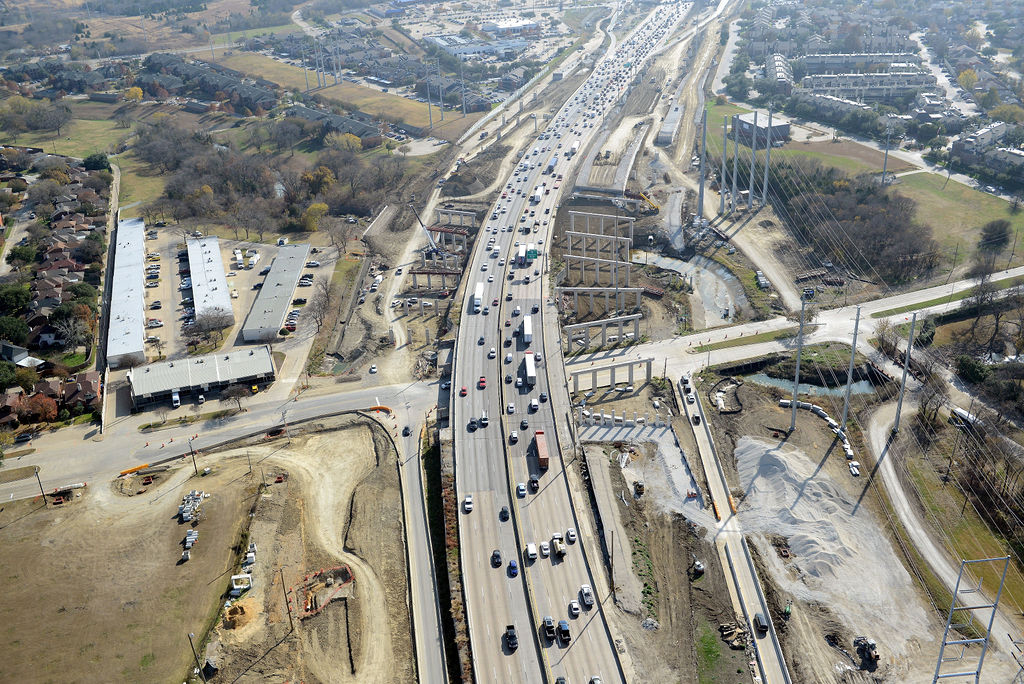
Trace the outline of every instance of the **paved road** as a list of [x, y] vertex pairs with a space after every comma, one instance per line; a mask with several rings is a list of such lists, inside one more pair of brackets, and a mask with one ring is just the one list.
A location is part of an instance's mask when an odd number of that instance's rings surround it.
[[[527, 545], [547, 542], [555, 532], [567, 535], [575, 520], [556, 435], [553, 402], [541, 401], [555, 389], [548, 384], [546, 348], [541, 329], [554, 313], [543, 300], [544, 244], [550, 231], [548, 223], [558, 200], [557, 175], [569, 170], [573, 160], [566, 160], [565, 153], [577, 139], [584, 148], [607, 111], [623, 96], [630, 75], [629, 61], [634, 69], [678, 20], [681, 8], [658, 8], [606, 57], [525, 154], [504, 187], [506, 196], [498, 200], [483, 231], [493, 236], [493, 246], [479, 246], [472, 262], [455, 356], [454, 389], [466, 388], [466, 396], [455, 398], [452, 424], [455, 434], [457, 482], [460, 501], [472, 495], [475, 508], [461, 516], [462, 557], [477, 678], [484, 681], [536, 681], [542, 677], [561, 676], [580, 682], [596, 675], [609, 682], [623, 678], [603, 612], [598, 605], [570, 620], [567, 604], [578, 597], [581, 584], [595, 586], [582, 544], [570, 544], [564, 559], [540, 556], [534, 562], [522, 556]], [[567, 645], [534, 639], [535, 629], [544, 616], [569, 620], [572, 639]], [[539, 470], [534, 450], [539, 429], [553, 457], [548, 471]], [[519, 241], [535, 243], [541, 256], [512, 265], [508, 261], [518, 254]], [[515, 623], [520, 636], [519, 651], [511, 652], [501, 637], [505, 625]], [[539, 490], [521, 495], [512, 492], [532, 474], [539, 475]], [[540, 358], [534, 383], [526, 378], [527, 357]], [[518, 334], [527, 315], [531, 317], [533, 339]], [[502, 567], [493, 567], [489, 559], [494, 548], [502, 551]], [[513, 559], [524, 572], [513, 578], [507, 568]], [[500, 507], [509, 506], [512, 520], [499, 520]], [[480, 313], [474, 313], [476, 287], [481, 289]], [[471, 421], [479, 421], [486, 411], [489, 426], [476, 428]], [[554, 174], [545, 173], [550, 160], [555, 160]], [[525, 380], [516, 388], [513, 378]], [[607, 599], [599, 589], [598, 602]]]

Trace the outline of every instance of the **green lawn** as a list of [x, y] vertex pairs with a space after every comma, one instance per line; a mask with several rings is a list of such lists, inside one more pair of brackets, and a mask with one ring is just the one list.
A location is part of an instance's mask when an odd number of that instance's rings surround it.
[[[960, 301], [970, 296], [972, 292], [971, 288], [951, 295], [946, 295], [934, 298], [918, 304], [913, 304], [886, 310], [872, 314], [871, 318], [882, 318], [912, 311], [916, 311], [948, 302]], [[997, 289], [1006, 289], [1015, 286], [1024, 280], [1024, 279], [1011, 277], [995, 281], [991, 284]]]
[[786, 158], [801, 157], [816, 160], [823, 164], [837, 168], [849, 174], [854, 175], [868, 171], [876, 171], [880, 173], [880, 168], [869, 164], [859, 159], [841, 156], [831, 155], [809, 150], [793, 149], [772, 150], [772, 157], [774, 161], [777, 157]]
[[708, 114], [708, 136], [711, 137], [713, 131], [718, 131], [718, 139], [720, 139], [721, 129], [717, 127], [720, 126], [724, 116], [730, 117], [737, 114], [744, 114], [748, 113], [752, 110], [730, 104], [717, 105], [713, 99], [707, 101], [706, 106]]
[[[945, 176], [928, 173], [920, 173], [899, 178], [899, 183], [894, 186], [898, 192], [917, 201], [917, 217], [919, 221], [932, 227], [934, 236], [947, 251], [953, 250], [959, 241], [961, 252], [973, 250], [980, 234], [980, 227], [991, 220], [1004, 218], [1010, 220], [1019, 236], [1024, 226], [1024, 211], [1015, 215], [1011, 214], [1009, 203], [995, 196], [981, 192], [951, 180], [947, 184]], [[1017, 249], [1013, 264], [1018, 265], [1024, 264], [1024, 250]]]
[[230, 35], [230, 41], [237, 41], [241, 39], [273, 33], [280, 34], [287, 34], [301, 32], [301, 27], [292, 23], [282, 25], [260, 28], [227, 32], [223, 33], [213, 34], [212, 39], [215, 45], [219, 45], [227, 43]]
[[112, 151], [117, 141], [129, 134], [127, 130], [118, 128], [115, 122], [109, 119], [100, 120], [75, 118], [62, 129], [59, 137], [52, 131], [41, 131], [22, 134], [15, 139], [0, 133], [0, 142], [43, 148], [47, 153], [83, 158], [95, 152], [105, 152]]
[[[791, 338], [797, 335], [800, 326], [795, 326], [788, 328], [742, 337], [738, 337], [696, 347], [693, 353], [702, 353], [714, 350], [780, 340]], [[812, 325], [804, 325], [804, 334], [809, 335], [818, 326]], [[697, 331], [698, 334], [704, 331]]]
[[159, 197], [163, 191], [164, 185], [164, 177], [150, 170], [147, 165], [136, 158], [132, 153], [128, 152], [111, 160], [119, 166], [121, 173], [121, 181], [119, 199], [120, 206], [133, 205], [126, 208], [122, 211], [122, 216], [126, 218], [139, 216], [144, 206]]
[[[907, 459], [907, 466], [922, 502], [932, 520], [941, 522], [944, 533], [941, 537], [947, 548], [954, 557], [973, 558], [1000, 557], [1007, 554], [1007, 544], [991, 531], [970, 503], [964, 506], [964, 496], [957, 487], [943, 483], [936, 470], [926, 462], [915, 459]], [[1022, 609], [1021, 601], [1024, 596], [1024, 574], [1012, 569], [1006, 574], [1006, 585], [1002, 594], [1002, 601], [1009, 604], [1013, 611], [1018, 612]], [[1001, 564], [978, 564], [972, 570], [973, 575], [982, 580], [983, 586], [990, 588], [998, 587], [1002, 568]]]

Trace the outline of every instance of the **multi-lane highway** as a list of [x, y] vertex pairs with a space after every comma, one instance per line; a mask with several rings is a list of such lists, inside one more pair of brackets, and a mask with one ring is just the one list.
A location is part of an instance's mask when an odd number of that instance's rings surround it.
[[[580, 587], [594, 584], [582, 546], [591, 540], [575, 541], [574, 514], [558, 448], [550, 392], [564, 392], [564, 387], [548, 388], [546, 351], [540, 326], [558, 324], [545, 318], [542, 284], [547, 268], [546, 254], [561, 188], [559, 179], [576, 162], [645, 61], [683, 16], [685, 4], [657, 6], [618, 46], [614, 39], [595, 69], [534, 142], [526, 147], [488, 217], [467, 273], [466, 297], [456, 345], [452, 418], [460, 515], [461, 549], [476, 674], [480, 681], [536, 681], [561, 677], [578, 683], [596, 676], [607, 682], [624, 679], [601, 604], [604, 587], [595, 587], [595, 604], [588, 606]], [[568, 623], [570, 638], [549, 640], [539, 632], [545, 616]], [[537, 430], [551, 454], [549, 469], [541, 470], [537, 457]], [[515, 624], [520, 642], [514, 651], [503, 637], [506, 625]], [[553, 534], [564, 538], [565, 556], [556, 555]], [[528, 373], [527, 360], [533, 356], [536, 373]], [[560, 351], [553, 348], [554, 362], [561, 363]], [[467, 511], [466, 497], [472, 497], [472, 511]], [[523, 254], [528, 244], [537, 251]], [[497, 549], [501, 562], [491, 557]], [[536, 487], [528, 485], [536, 475]]]

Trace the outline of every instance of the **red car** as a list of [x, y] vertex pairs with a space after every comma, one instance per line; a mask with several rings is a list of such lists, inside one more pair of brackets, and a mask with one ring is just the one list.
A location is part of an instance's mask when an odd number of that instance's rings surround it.
[[511, 325], [511, 321], [510, 319], [506, 319], [505, 323], [505, 327], [510, 327]]
[[459, 394], [463, 397], [467, 395], [467, 388], [466, 386], [462, 386]]
[[496, 307], [499, 305], [499, 301], [496, 297], [492, 302], [492, 306]]
[[478, 381], [478, 385], [479, 389], [483, 389], [486, 388], [486, 378], [482, 376], [481, 376]]

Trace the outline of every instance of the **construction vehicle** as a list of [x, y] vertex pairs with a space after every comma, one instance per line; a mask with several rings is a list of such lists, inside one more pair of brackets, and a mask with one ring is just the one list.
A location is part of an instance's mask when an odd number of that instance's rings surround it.
[[424, 224], [414, 206], [415, 194], [413, 194], [411, 200], [408, 205], [413, 212], [418, 222], [426, 236], [429, 246], [428, 255], [432, 253], [441, 256], [448, 256], [453, 254], [438, 245], [425, 224]]
[[660, 210], [660, 205], [657, 204], [642, 192], [637, 194], [655, 211]]
[[564, 557], [566, 553], [566, 547], [561, 533], [555, 533], [552, 537], [552, 542], [556, 556], [560, 558]]
[[877, 645], [875, 641], [865, 636], [858, 636], [853, 641], [856, 651], [862, 662], [862, 668], [866, 665], [870, 670], [879, 661], [879, 655], [877, 651]]
[[645, 482], [642, 480], [638, 480], [634, 482], [635, 497], [640, 498], [645, 492]]

